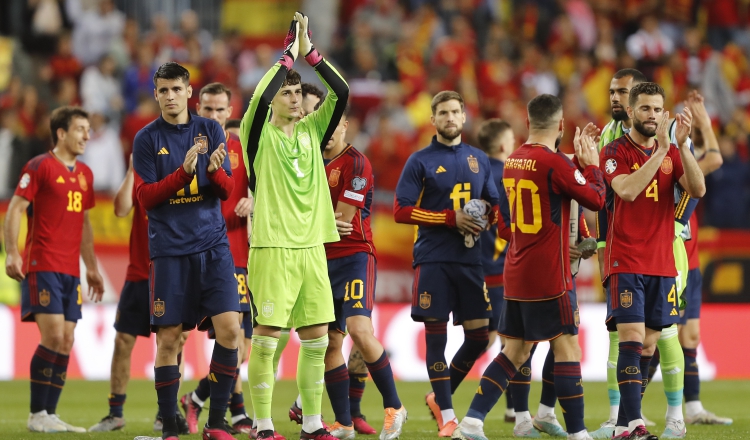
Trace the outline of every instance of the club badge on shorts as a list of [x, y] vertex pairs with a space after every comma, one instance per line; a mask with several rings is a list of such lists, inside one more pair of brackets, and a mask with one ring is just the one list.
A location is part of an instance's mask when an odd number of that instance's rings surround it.
[[198, 151], [199, 154], [203, 154], [207, 153], [208, 149], [208, 141], [206, 136], [202, 136], [199, 132], [199, 136], [195, 137], [194, 138], [194, 145], [200, 145], [200, 147]]
[[620, 293], [620, 303], [623, 308], [628, 308], [632, 306], [632, 292], [631, 292], [626, 289], [625, 291]]
[[165, 302], [160, 300], [157, 300], [153, 302], [153, 315], [156, 317], [162, 317], [165, 313]]
[[50, 303], [51, 299], [50, 298], [50, 293], [48, 290], [44, 289], [39, 293], [39, 304], [44, 307], [47, 307]]
[[428, 309], [431, 305], [431, 296], [428, 292], [423, 292], [419, 297], [419, 306], [423, 309]]

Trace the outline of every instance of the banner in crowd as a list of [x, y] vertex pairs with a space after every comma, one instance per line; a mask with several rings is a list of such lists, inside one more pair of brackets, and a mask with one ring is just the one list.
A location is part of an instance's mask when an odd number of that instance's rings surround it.
[[[701, 316], [702, 342], [698, 351], [701, 376], [705, 379], [750, 379], [750, 352], [741, 348], [750, 346], [750, 331], [736, 331], [750, 313], [750, 305], [705, 304]], [[424, 326], [411, 320], [409, 304], [377, 304], [373, 314], [373, 319], [376, 335], [387, 349], [395, 376], [404, 381], [426, 381]], [[70, 358], [68, 377], [92, 380], [108, 380], [110, 373], [111, 356], [114, 346], [115, 331], [113, 325], [117, 307], [110, 305], [84, 305], [83, 316], [76, 329], [74, 348]], [[0, 306], [0, 373], [0, 380], [24, 379], [28, 378], [30, 360], [39, 341], [38, 331], [34, 323], [20, 323], [20, 308]], [[606, 362], [609, 340], [603, 323], [606, 312], [604, 304], [582, 304], [580, 310], [581, 321], [580, 338], [583, 353], [582, 364], [583, 377], [588, 381], [606, 381]], [[213, 344], [203, 332], [193, 331], [188, 340], [183, 354], [187, 379], [202, 377], [208, 370]], [[147, 339], [139, 337], [133, 353], [131, 369], [133, 378], [153, 378], [153, 364], [155, 356], [155, 337]], [[299, 341], [294, 331], [280, 362], [279, 375], [285, 379], [295, 378]], [[462, 327], [449, 326], [446, 355], [449, 360], [459, 347], [463, 339]], [[472, 370], [470, 377], [477, 378], [500, 349], [496, 344], [479, 361]], [[538, 380], [549, 344], [541, 343], [533, 361], [533, 376]], [[347, 337], [345, 347], [347, 357], [352, 343]], [[247, 368], [242, 368], [242, 375], [246, 378]]]

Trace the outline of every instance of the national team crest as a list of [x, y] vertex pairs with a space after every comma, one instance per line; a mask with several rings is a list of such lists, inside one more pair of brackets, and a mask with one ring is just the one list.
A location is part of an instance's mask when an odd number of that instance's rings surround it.
[[624, 308], [628, 308], [632, 306], [632, 292], [631, 292], [626, 289], [625, 291], [620, 293], [620, 305]]
[[50, 293], [48, 290], [44, 289], [39, 293], [39, 304], [44, 307], [47, 307], [50, 303], [51, 299], [50, 298]]
[[469, 166], [470, 170], [475, 173], [479, 173], [479, 167], [477, 158], [472, 155], [470, 155], [467, 159]]
[[579, 327], [580, 325], [580, 314], [578, 308], [574, 313], [574, 323], [576, 327]]
[[232, 170], [236, 169], [239, 165], [239, 157], [238, 153], [230, 152], [229, 151], [228, 155], [230, 163], [230, 166]]
[[269, 301], [266, 301], [262, 303], [261, 312], [262, 316], [269, 318], [273, 315], [274, 311], [274, 303]]
[[87, 179], [83, 173], [79, 173], [77, 177], [79, 185], [82, 191], [87, 191], [88, 187], [87, 183]]
[[663, 173], [668, 175], [672, 173], [673, 169], [673, 165], [672, 161], [670, 157], [665, 157], [660, 167], [660, 168]]
[[198, 137], [194, 137], [194, 145], [198, 145], [200, 146], [198, 152], [199, 154], [203, 154], [207, 153], [208, 149], [208, 141], [206, 136], [202, 136], [201, 137], [200, 132]]
[[424, 309], [428, 309], [431, 305], [431, 296], [428, 292], [423, 292], [423, 293], [419, 295], [419, 304], [420, 308]]
[[162, 317], [165, 313], [165, 302], [160, 300], [158, 300], [153, 302], [153, 315], [156, 317]]
[[339, 184], [340, 171], [339, 169], [335, 169], [333, 170], [332, 170], [329, 176], [328, 181], [330, 187], [335, 187]]
[[309, 151], [312, 147], [311, 139], [308, 133], [303, 132], [298, 135], [297, 139], [301, 146]]

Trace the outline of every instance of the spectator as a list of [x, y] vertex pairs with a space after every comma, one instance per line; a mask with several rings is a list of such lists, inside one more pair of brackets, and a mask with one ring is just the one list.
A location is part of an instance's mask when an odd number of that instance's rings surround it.
[[119, 187], [124, 177], [126, 169], [120, 140], [117, 132], [108, 125], [105, 116], [101, 113], [90, 111], [89, 116], [91, 127], [91, 137], [87, 143], [85, 151], [80, 160], [90, 167], [94, 175], [94, 190], [114, 194]]
[[125, 15], [120, 11], [116, 9], [113, 0], [100, 0], [97, 8], [84, 12], [76, 22], [73, 38], [73, 50], [79, 60], [85, 65], [92, 65], [99, 61], [101, 57], [107, 53], [118, 38], [122, 36], [125, 26]]
[[201, 59], [205, 59], [211, 56], [212, 46], [214, 40], [210, 32], [200, 27], [200, 23], [198, 15], [194, 10], [190, 9], [183, 11], [180, 17], [180, 32], [182, 40], [186, 42], [191, 39], [195, 39], [199, 44], [201, 55]]
[[52, 71], [54, 80], [59, 80], [65, 78], [70, 78], [78, 80], [82, 71], [82, 66], [78, 59], [73, 54], [72, 40], [70, 33], [66, 32], [59, 36], [57, 44], [57, 51], [50, 59], [50, 64]]
[[136, 108], [139, 97], [143, 94], [152, 95], [153, 87], [153, 78], [156, 68], [154, 58], [153, 46], [144, 40], [138, 47], [138, 51], [137, 62], [133, 63], [125, 70], [122, 83], [123, 89], [123, 96], [125, 104], [126, 113], [130, 113]]
[[648, 77], [652, 77], [654, 68], [663, 62], [675, 49], [674, 43], [661, 32], [658, 21], [655, 16], [649, 15], [642, 19], [641, 24], [641, 28], [634, 34], [628, 37], [626, 41], [627, 52], [638, 62], [639, 69]]
[[706, 178], [707, 191], [705, 201], [706, 224], [719, 228], [745, 229], [750, 228], [750, 164], [747, 159], [741, 158], [737, 153], [737, 141], [730, 137], [725, 135], [719, 138], [719, 146], [723, 160], [723, 165]]
[[[134, 138], [138, 131], [154, 120], [159, 117], [159, 108], [152, 94], [144, 94], [138, 97], [138, 104], [134, 111], [128, 114], [125, 118], [123, 122], [120, 135], [122, 144], [123, 154], [125, 158], [129, 157], [132, 151], [132, 146]], [[124, 162], [129, 164], [129, 159]]]
[[24, 29], [24, 33], [22, 37], [23, 45], [27, 52], [33, 55], [48, 56], [52, 54], [57, 46], [57, 39], [63, 31], [72, 29], [72, 24], [69, 19], [64, 6], [64, 0], [27, 0], [22, 29]]
[[18, 111], [18, 122], [20, 123], [21, 131], [21, 135], [24, 137], [31, 137], [34, 133], [39, 113], [39, 99], [37, 91], [32, 85], [27, 85], [23, 87], [23, 92]]
[[108, 119], [119, 122], [120, 118], [120, 113], [123, 108], [123, 102], [120, 83], [114, 75], [115, 69], [115, 62], [113, 57], [109, 55], [104, 55], [97, 65], [86, 68], [81, 78], [80, 91], [83, 107], [90, 111], [104, 114]]
[[24, 142], [14, 130], [17, 130], [18, 125], [16, 119], [16, 113], [8, 109], [0, 109], [0, 157], [4, 158], [0, 163], [0, 199], [7, 199], [11, 197], [18, 181], [20, 171], [29, 158], [25, 157]]

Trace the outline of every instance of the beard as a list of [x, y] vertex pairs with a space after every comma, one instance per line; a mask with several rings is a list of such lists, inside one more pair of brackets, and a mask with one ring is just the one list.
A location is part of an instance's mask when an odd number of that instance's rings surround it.
[[633, 128], [645, 137], [654, 137], [656, 134], [656, 128], [646, 127], [643, 122], [635, 117], [633, 117]]
[[462, 134], [462, 127], [454, 126], [456, 127], [447, 128], [443, 129], [439, 128], [437, 130], [438, 134], [447, 140], [452, 141], [458, 137]]
[[629, 119], [627, 113], [624, 109], [617, 109], [619, 110], [612, 109], [611, 111], [612, 117], [614, 120], [620, 122], [620, 121], [624, 121]]

